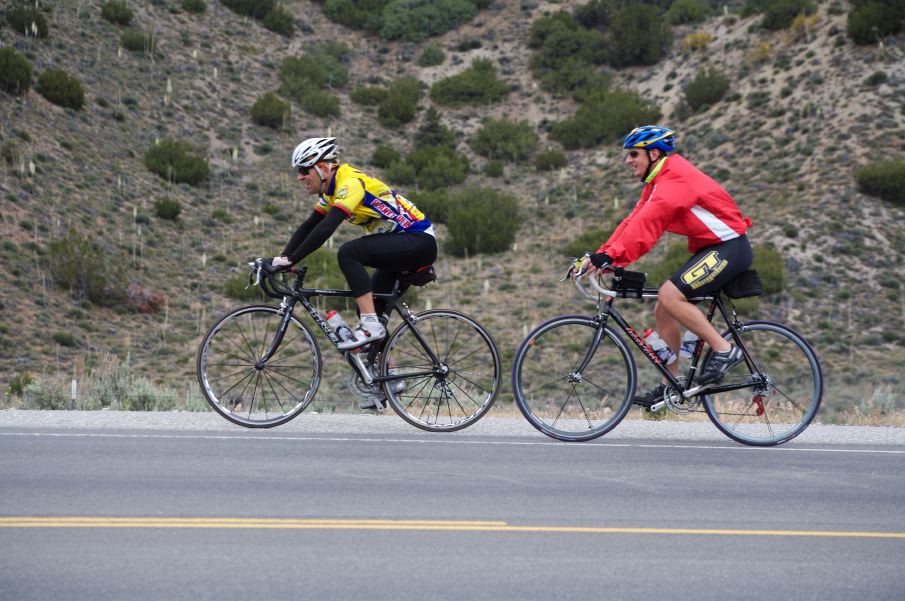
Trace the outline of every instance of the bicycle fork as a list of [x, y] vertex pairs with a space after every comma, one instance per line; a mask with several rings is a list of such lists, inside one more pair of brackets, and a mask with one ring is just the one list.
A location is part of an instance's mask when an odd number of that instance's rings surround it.
[[288, 327], [290, 321], [292, 317], [292, 306], [284, 300], [281, 304], [282, 319], [270, 344], [255, 365], [256, 369], [260, 370], [263, 369], [267, 362], [274, 354], [282, 342]]

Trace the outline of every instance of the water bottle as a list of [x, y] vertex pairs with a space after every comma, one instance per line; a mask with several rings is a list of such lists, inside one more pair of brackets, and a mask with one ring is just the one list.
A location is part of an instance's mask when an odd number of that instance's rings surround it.
[[683, 335], [679, 353], [680, 357], [687, 358], [691, 358], [694, 352], [698, 342], [698, 337], [693, 331], [686, 331]]
[[643, 338], [660, 359], [663, 364], [669, 365], [676, 360], [676, 354], [662, 339], [654, 329], [646, 329], [643, 334]]
[[344, 342], [355, 339], [353, 332], [337, 311], [333, 310], [326, 313], [327, 322], [337, 335], [341, 342]]

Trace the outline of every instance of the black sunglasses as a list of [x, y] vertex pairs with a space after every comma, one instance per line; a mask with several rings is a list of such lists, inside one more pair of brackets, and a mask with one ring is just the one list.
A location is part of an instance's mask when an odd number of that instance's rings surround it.
[[630, 150], [627, 154], [629, 157], [633, 158], [637, 158], [641, 152], [640, 150]]
[[310, 172], [312, 168], [310, 167], [298, 167], [298, 174], [303, 176], [307, 176], [309, 172]]

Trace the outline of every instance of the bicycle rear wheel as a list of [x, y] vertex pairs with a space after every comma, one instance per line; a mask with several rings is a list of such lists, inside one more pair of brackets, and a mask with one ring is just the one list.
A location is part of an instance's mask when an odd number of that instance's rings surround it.
[[292, 316], [281, 343], [270, 359], [264, 365], [258, 361], [272, 342], [283, 317], [278, 306], [252, 305], [238, 308], [227, 314], [215, 323], [203, 339], [197, 358], [197, 372], [202, 392], [211, 407], [228, 420], [245, 427], [256, 428], [272, 427], [288, 422], [304, 410], [313, 399], [319, 385], [321, 370], [321, 356], [317, 343], [306, 326]]
[[446, 310], [434, 310], [420, 313], [415, 316], [417, 332], [441, 363], [435, 363], [408, 323], [403, 323], [386, 342], [381, 363], [381, 374], [413, 374], [401, 380], [405, 383], [404, 390], [398, 390], [395, 380], [383, 385], [387, 400], [399, 416], [412, 425], [427, 431], [456, 431], [473, 424], [489, 411], [501, 387], [501, 358], [491, 335], [475, 320], [458, 312]]
[[[770, 446], [783, 443], [800, 434], [816, 416], [822, 397], [823, 385], [820, 364], [814, 351], [804, 339], [792, 329], [778, 323], [763, 321], [753, 321], [742, 324], [739, 330], [742, 340], [756, 367], [754, 371], [744, 360], [729, 370], [720, 384], [751, 383], [749, 387], [703, 396], [705, 411], [716, 427], [732, 439], [744, 444], [759, 446]], [[723, 336], [731, 342], [731, 334], [727, 333]]]
[[[520, 411], [535, 428], [553, 438], [565, 441], [586, 441], [599, 437], [614, 428], [625, 416], [631, 407], [636, 387], [636, 371], [633, 357], [621, 337], [608, 326], [604, 329], [598, 344], [593, 346], [598, 325], [592, 318], [581, 316], [560, 316], [537, 327], [521, 344], [514, 359], [512, 378], [513, 393]], [[590, 352], [591, 357], [585, 368], [578, 371]]]

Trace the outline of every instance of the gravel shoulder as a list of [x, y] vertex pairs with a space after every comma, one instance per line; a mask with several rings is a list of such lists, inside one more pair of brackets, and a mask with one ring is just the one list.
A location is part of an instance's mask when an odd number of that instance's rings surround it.
[[[465, 437], [530, 438], [540, 442], [555, 442], [535, 430], [521, 417], [503, 417], [487, 416], [473, 426], [459, 432], [444, 434], [424, 432], [411, 426], [393, 414], [367, 415], [305, 413], [291, 422], [270, 430], [250, 430], [232, 424], [213, 413], [169, 412], [67, 411], [38, 411], [9, 409], [0, 411], [0, 430], [75, 430], [120, 432], [124, 431], [215, 432], [230, 435], [252, 434], [293, 436], [320, 435], [368, 437], [373, 436], [436, 437], [450, 440]], [[724, 436], [709, 422], [683, 422], [627, 419], [601, 439], [609, 442], [640, 440], [710, 442], [736, 444]], [[876, 446], [892, 446], [905, 447], [905, 427], [823, 425], [811, 425], [804, 433], [782, 447], [815, 445]]]

